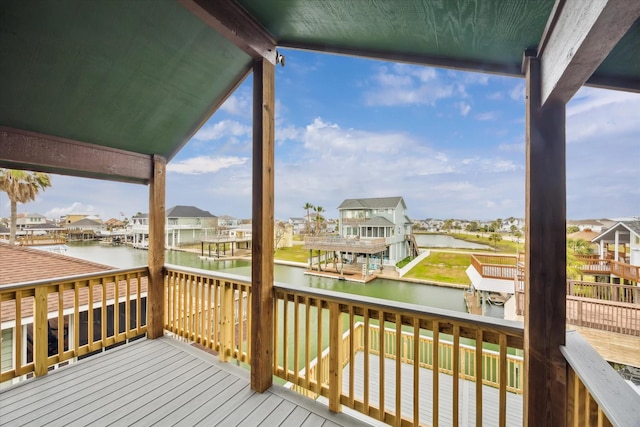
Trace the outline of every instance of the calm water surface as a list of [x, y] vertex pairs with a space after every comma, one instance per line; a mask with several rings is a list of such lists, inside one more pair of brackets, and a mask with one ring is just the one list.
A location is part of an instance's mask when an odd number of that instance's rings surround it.
[[414, 234], [417, 243], [419, 247], [440, 248], [474, 249], [491, 249], [490, 246], [471, 242], [455, 238], [451, 236], [439, 234]]
[[[305, 275], [303, 268], [280, 265], [275, 265], [274, 273], [276, 281], [293, 285], [341, 292], [441, 308], [458, 311], [466, 312], [463, 296], [463, 290], [437, 286], [416, 284], [400, 281], [384, 279], [377, 279], [366, 284], [362, 284], [320, 277]], [[135, 249], [128, 246], [115, 246], [103, 245], [96, 242], [86, 242], [84, 243], [70, 243], [67, 255], [119, 268], [129, 268], [147, 265], [148, 251]], [[251, 273], [250, 261], [238, 260], [212, 261], [200, 259], [198, 254], [178, 251], [166, 251], [166, 263], [207, 270], [217, 271], [249, 277]], [[493, 309], [502, 310], [493, 306], [489, 315], [500, 315]]]

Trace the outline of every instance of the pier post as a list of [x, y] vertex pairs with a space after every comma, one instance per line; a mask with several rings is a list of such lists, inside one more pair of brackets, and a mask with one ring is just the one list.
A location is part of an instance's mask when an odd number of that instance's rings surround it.
[[150, 183], [149, 190], [149, 227], [148, 250], [148, 266], [149, 270], [148, 287], [148, 321], [147, 325], [148, 337], [152, 339], [160, 337], [164, 334], [164, 282], [163, 271], [165, 259], [165, 197], [166, 175], [166, 160], [159, 156], [153, 156], [153, 178]]

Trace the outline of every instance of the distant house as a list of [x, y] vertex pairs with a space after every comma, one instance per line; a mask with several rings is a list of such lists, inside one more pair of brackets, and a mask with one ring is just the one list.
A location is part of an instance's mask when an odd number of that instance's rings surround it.
[[605, 229], [612, 226], [616, 222], [604, 219], [596, 220], [598, 219], [588, 219], [586, 220], [567, 220], [566, 227], [575, 226], [581, 231], [592, 231], [600, 233]]
[[35, 213], [33, 214], [19, 214], [16, 220], [16, 226], [17, 230], [23, 230], [28, 227], [38, 225], [42, 225], [47, 224], [46, 217], [40, 214]]
[[[209, 237], [216, 236], [218, 229], [218, 217], [206, 211], [193, 206], [188, 206], [178, 205], [166, 210], [165, 235], [165, 247], [168, 248], [176, 247], [187, 244], [197, 243]], [[139, 247], [145, 247], [148, 241], [149, 225], [149, 219], [148, 214], [140, 214], [132, 217], [131, 228], [134, 246]]]
[[612, 259], [616, 261], [636, 266], [640, 266], [640, 221], [621, 221], [616, 223], [602, 232], [591, 241], [599, 245], [599, 253], [601, 259]]
[[340, 237], [348, 239], [384, 239], [386, 249], [381, 253], [383, 263], [392, 265], [412, 254], [417, 248], [412, 248], [412, 224], [406, 213], [407, 207], [402, 197], [386, 197], [380, 198], [346, 199], [339, 205], [338, 232]]
[[307, 223], [306, 218], [296, 217], [290, 217], [287, 222], [292, 226], [293, 233], [294, 235], [298, 235], [305, 232], [307, 228]]
[[90, 240], [98, 238], [101, 236], [102, 232], [106, 230], [106, 226], [98, 219], [91, 219], [90, 216], [70, 223], [65, 224], [64, 228], [67, 230], [67, 240]]

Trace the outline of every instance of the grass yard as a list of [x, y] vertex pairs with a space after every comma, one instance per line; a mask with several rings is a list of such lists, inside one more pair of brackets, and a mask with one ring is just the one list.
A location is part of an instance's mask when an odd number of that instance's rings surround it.
[[432, 251], [430, 256], [427, 257], [404, 276], [404, 277], [448, 283], [463, 284], [467, 285], [471, 283], [465, 271], [471, 263], [471, 256], [468, 254]]
[[293, 247], [277, 249], [274, 255], [274, 258], [279, 260], [295, 262], [308, 263], [309, 251], [308, 249], [303, 249], [303, 245], [294, 245]]

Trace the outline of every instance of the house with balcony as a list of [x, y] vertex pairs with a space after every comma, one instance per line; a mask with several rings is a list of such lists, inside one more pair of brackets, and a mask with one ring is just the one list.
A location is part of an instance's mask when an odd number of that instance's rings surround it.
[[[176, 205], [166, 210], [165, 235], [165, 248], [173, 248], [188, 244], [199, 243], [202, 241], [216, 236], [218, 232], [218, 217], [207, 211], [191, 206]], [[144, 248], [148, 247], [149, 231], [149, 214], [139, 214], [132, 217], [132, 221], [130, 228], [132, 236], [133, 246]]]
[[[538, 426], [595, 425], [636, 426], [640, 417], [640, 398], [577, 331], [567, 330], [567, 319], [586, 313], [568, 306], [566, 279], [566, 104], [585, 83], [612, 90], [637, 91], [640, 85], [637, 51], [640, 40], [640, 3], [632, 0], [507, 2], [503, 1], [389, 2], [271, 2], [250, 0], [126, 2], [74, 0], [40, 4], [11, 0], [2, 3], [3, 65], [0, 69], [0, 166], [148, 186], [148, 265], [137, 271], [105, 272], [89, 278], [68, 276], [34, 282], [13, 281], [0, 287], [0, 306], [15, 308], [16, 336], [29, 315], [33, 321], [33, 361], [26, 360], [23, 346], [12, 347], [14, 366], [0, 370], [2, 383], [35, 375], [38, 379], [0, 390], [0, 419], [7, 424], [36, 424], [49, 419], [61, 424], [160, 424], [171, 421], [184, 424], [315, 425], [364, 425], [363, 421], [344, 413], [346, 408], [389, 425], [517, 425]], [[505, 74], [525, 81], [526, 255], [523, 268], [524, 322], [507, 321], [276, 283], [273, 274], [275, 176], [275, 65], [284, 65], [283, 47], [369, 57], [460, 70]], [[167, 164], [251, 72], [253, 85], [252, 274], [250, 279], [172, 266], [164, 262]], [[102, 315], [88, 323], [105, 332], [84, 346], [77, 340], [48, 352], [48, 316], [64, 319], [67, 299], [74, 313], [81, 310], [79, 294], [87, 291], [87, 304], [102, 291], [100, 277], [120, 278], [131, 272], [148, 281], [146, 320], [140, 332], [125, 320], [109, 331]], [[273, 382], [274, 376], [316, 395], [328, 404], [301, 398]], [[227, 362], [235, 360], [249, 367], [248, 373]], [[73, 362], [68, 368], [49, 371], [50, 367]], [[26, 299], [32, 301], [33, 313], [24, 311]], [[415, 185], [429, 186], [416, 175]]]
[[338, 223], [339, 236], [344, 239], [385, 239], [385, 250], [380, 253], [382, 262], [386, 264], [393, 265], [404, 258], [417, 255], [417, 246], [412, 246], [415, 241], [412, 238], [412, 224], [406, 213], [407, 209], [406, 203], [402, 197], [384, 197], [376, 198], [345, 199], [338, 207], [339, 214]]

